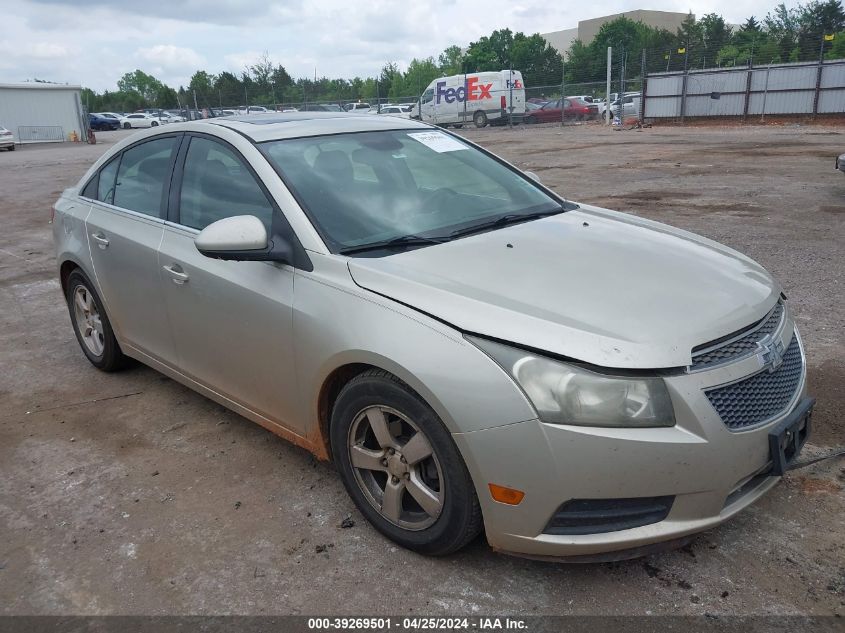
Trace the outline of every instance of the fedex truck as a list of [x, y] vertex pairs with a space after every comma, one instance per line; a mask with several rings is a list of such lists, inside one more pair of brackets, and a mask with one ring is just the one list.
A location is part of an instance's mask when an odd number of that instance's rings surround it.
[[470, 73], [438, 78], [431, 82], [421, 96], [411, 113], [411, 117], [427, 122], [443, 126], [451, 125], [459, 127], [465, 124], [473, 123], [478, 127], [483, 127], [488, 124], [507, 123], [511, 114], [514, 122], [521, 122], [525, 112], [525, 90], [521, 73], [517, 71], [502, 70], [498, 71]]

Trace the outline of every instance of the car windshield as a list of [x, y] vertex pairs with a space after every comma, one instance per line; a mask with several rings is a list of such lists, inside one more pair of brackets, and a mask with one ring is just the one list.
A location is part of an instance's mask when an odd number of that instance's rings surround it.
[[480, 230], [562, 211], [561, 201], [551, 197], [529, 179], [479, 150], [444, 132], [419, 128], [390, 131], [364, 132], [273, 141], [261, 144], [262, 149], [290, 187], [333, 252], [357, 251], [366, 246], [397, 240], [409, 246], [415, 245], [408, 238], [419, 238], [418, 242], [436, 242]]

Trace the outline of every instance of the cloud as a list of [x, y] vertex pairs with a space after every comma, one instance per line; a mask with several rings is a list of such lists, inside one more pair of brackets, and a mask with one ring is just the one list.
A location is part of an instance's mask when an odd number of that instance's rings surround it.
[[183, 69], [194, 70], [202, 67], [205, 63], [205, 59], [195, 51], [193, 49], [171, 45], [160, 44], [147, 48], [139, 48], [135, 55], [138, 59], [152, 63], [164, 68], [173, 69]]
[[[344, 0], [143, 0], [16, 0], [14, 10], [4, 14], [4, 27], [0, 41], [0, 81], [16, 81], [36, 77], [62, 82], [81, 83], [96, 90], [113, 89], [121, 75], [138, 67], [172, 86], [186, 85], [195, 70], [240, 72], [267, 51], [274, 63], [281, 63], [293, 77], [320, 75], [330, 77], [374, 76], [388, 60], [404, 66], [414, 57], [435, 57], [450, 44], [464, 46], [499, 27], [529, 33], [553, 31], [576, 26], [579, 20], [640, 8], [640, 0], [596, 0], [588, 6], [569, 3], [550, 3], [537, 0], [487, 0], [483, 2], [376, 0], [358, 2]], [[691, 5], [680, 0], [652, 0], [652, 9], [702, 14], [718, 11], [731, 23], [741, 22], [751, 14], [761, 17], [771, 10], [777, 0], [695, 0]]]

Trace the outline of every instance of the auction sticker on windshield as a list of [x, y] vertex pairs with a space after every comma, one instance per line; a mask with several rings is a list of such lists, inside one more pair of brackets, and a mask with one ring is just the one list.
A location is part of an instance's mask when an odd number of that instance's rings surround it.
[[441, 153], [467, 149], [469, 148], [448, 135], [438, 132], [421, 132], [417, 133], [409, 133], [408, 136], [425, 145], [436, 152]]

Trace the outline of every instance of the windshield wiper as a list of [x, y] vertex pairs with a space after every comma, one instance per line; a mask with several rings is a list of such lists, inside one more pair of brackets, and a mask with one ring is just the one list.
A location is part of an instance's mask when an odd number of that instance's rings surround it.
[[451, 237], [428, 237], [410, 234], [386, 240], [380, 241], [344, 248], [338, 251], [341, 254], [346, 255], [374, 250], [385, 249], [399, 248], [407, 246], [420, 246], [425, 245], [438, 244], [450, 241]]
[[552, 210], [531, 213], [513, 214], [507, 214], [496, 218], [454, 231], [449, 234], [451, 238], [460, 237], [487, 230], [524, 222], [550, 216], [557, 215], [566, 211], [565, 207], [559, 207]]

